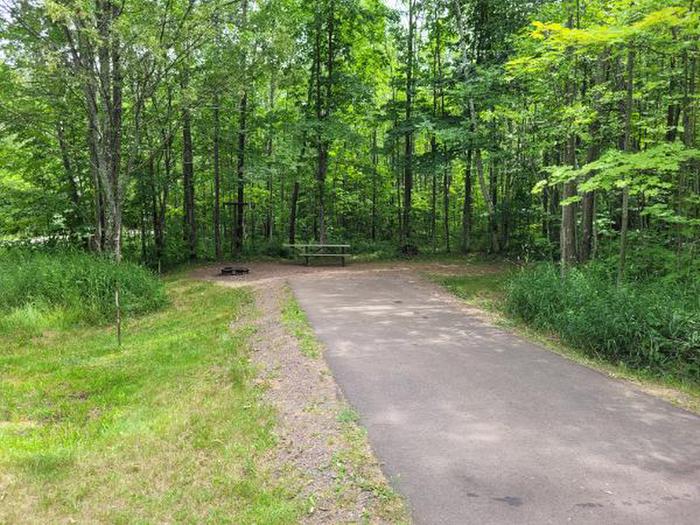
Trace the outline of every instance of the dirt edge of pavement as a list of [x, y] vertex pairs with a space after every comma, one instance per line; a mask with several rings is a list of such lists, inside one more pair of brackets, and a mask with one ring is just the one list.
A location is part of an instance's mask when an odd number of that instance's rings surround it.
[[356, 415], [345, 400], [322, 355], [314, 358], [303, 354], [298, 341], [284, 325], [281, 318], [283, 303], [291, 297], [291, 290], [282, 279], [251, 287], [256, 297], [257, 314], [254, 319], [256, 334], [253, 338], [251, 358], [258, 371], [257, 384], [262, 387], [263, 401], [273, 407], [277, 415], [277, 423], [274, 432], [278, 441], [266, 459], [270, 476], [287, 483], [305, 511], [299, 523], [312, 524], [368, 523], [375, 524], [411, 523], [407, 505], [393, 490], [382, 472], [378, 461], [371, 449], [364, 429], [358, 425]]

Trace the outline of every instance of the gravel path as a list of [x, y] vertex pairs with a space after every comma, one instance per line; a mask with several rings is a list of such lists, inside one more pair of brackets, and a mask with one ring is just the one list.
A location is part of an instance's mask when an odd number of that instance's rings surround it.
[[[258, 382], [263, 388], [264, 401], [274, 409], [278, 416], [275, 431], [278, 442], [268, 461], [271, 474], [278, 482], [293, 490], [305, 504], [307, 512], [301, 522], [310, 524], [341, 524], [358, 523], [391, 524], [407, 521], [406, 508], [402, 499], [394, 494], [368, 444], [365, 431], [359, 427], [354, 418], [344, 419], [343, 415], [352, 414], [323, 357], [310, 357], [301, 353], [297, 339], [290, 334], [281, 321], [281, 307], [292, 296], [282, 276], [260, 280], [260, 274], [256, 272], [258, 278], [244, 283], [235, 279], [220, 279], [219, 283], [230, 286], [252, 286], [256, 297], [256, 335], [253, 345], [252, 359], [259, 369]], [[212, 274], [202, 272], [199, 276]]]

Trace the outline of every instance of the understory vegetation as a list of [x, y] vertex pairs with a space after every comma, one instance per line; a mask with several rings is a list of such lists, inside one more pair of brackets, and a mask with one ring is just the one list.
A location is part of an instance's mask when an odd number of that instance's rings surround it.
[[[290, 0], [100, 2], [13, 2], [0, 19], [0, 237], [2, 243], [65, 245], [158, 269], [196, 260], [289, 255], [288, 243], [308, 242], [350, 244], [362, 260], [430, 254], [484, 254], [522, 261], [558, 262], [560, 281], [545, 267], [520, 276], [511, 289], [511, 312], [530, 323], [560, 332], [563, 339], [634, 366], [696, 375], [695, 307], [690, 298], [700, 276], [687, 270], [700, 251], [700, 150], [698, 140], [700, 85], [700, 3], [695, 0]], [[83, 275], [81, 255], [64, 255], [60, 270], [45, 262], [10, 264], [9, 277], [0, 276], [0, 309], [24, 309], [23, 318], [33, 317], [44, 302], [61, 306], [76, 317], [110, 318], [113, 274], [104, 274], [98, 261], [88, 263], [96, 272]], [[133, 266], [112, 270], [125, 285], [124, 307], [136, 313], [153, 310], [163, 302], [147, 275]]]
[[[488, 254], [494, 258], [559, 263], [559, 283], [551, 269], [521, 276], [511, 290], [511, 312], [533, 324], [557, 331], [567, 340], [634, 366], [696, 374], [695, 308], [688, 296], [698, 288], [698, 272], [681, 275], [700, 251], [700, 150], [698, 143], [700, 64], [700, 2], [693, 0], [292, 0], [130, 1], [10, 2], [0, 21], [0, 244], [65, 245], [156, 269], [196, 260], [289, 255], [287, 244], [306, 242], [349, 244], [362, 261], [415, 255]], [[62, 306], [68, 318], [110, 319], [113, 283], [123, 280], [126, 313], [153, 311], [163, 300], [147, 273], [132, 266], [113, 267], [77, 254], [64, 254], [56, 267], [45, 260], [0, 263], [0, 310], [19, 313], [3, 323], [35, 318], [45, 303]]]
[[218, 259], [256, 254], [283, 256], [286, 243], [305, 241], [351, 243], [356, 251], [369, 254], [480, 253], [561, 261], [563, 267], [585, 263], [613, 247], [619, 252], [618, 281], [626, 278], [626, 253], [637, 235], [654, 235], [659, 246], [685, 254], [697, 253], [700, 227], [700, 150], [697, 143], [700, 7], [696, 0], [347, 0], [135, 1], [105, 2], [13, 2], [0, 21], [0, 193], [0, 241], [61, 242], [158, 267], [169, 267], [191, 259]]
[[692, 258], [680, 258], [672, 252], [647, 247], [633, 250], [629, 263], [631, 271], [627, 282], [623, 285], [617, 284], [617, 261], [615, 256], [600, 259], [567, 271], [562, 279], [559, 265], [551, 263], [524, 264], [520, 269], [511, 265], [492, 272], [478, 264], [466, 275], [436, 278], [439, 282], [452, 292], [471, 303], [506, 315], [548, 338], [552, 336], [595, 361], [620, 366], [634, 377], [655, 379], [674, 385], [685, 385], [697, 392], [700, 386], [700, 261]]
[[60, 320], [66, 325], [73, 323], [95, 324], [114, 320], [116, 311], [115, 290], [119, 286], [120, 308], [124, 316], [138, 315], [157, 310], [168, 302], [161, 280], [149, 270], [135, 263], [124, 262], [117, 264], [112, 259], [76, 250], [58, 250], [0, 249], [0, 331], [21, 328], [31, 331], [45, 323], [55, 323]]
[[700, 385], [700, 283], [695, 276], [678, 276], [672, 273], [661, 277], [644, 276], [620, 286], [615, 283], [615, 272], [601, 262], [574, 269], [561, 278], [558, 267], [551, 264], [542, 264], [516, 273], [506, 286], [506, 308], [508, 312], [532, 326], [557, 334], [563, 341], [596, 357], [661, 376], [666, 375]]
[[0, 471], [0, 523], [102, 522], [107, 523], [193, 523], [216, 522], [277, 524], [295, 523], [303, 507], [278, 479], [274, 484], [267, 475], [263, 455], [276, 442], [271, 431], [274, 420], [270, 409], [261, 403], [259, 390], [250, 383], [254, 373], [248, 359], [250, 324], [239, 323], [233, 332], [229, 327], [231, 319], [249, 316], [253, 298], [248, 290], [233, 290], [202, 283], [175, 281], [166, 283], [171, 305], [160, 311], [126, 321], [122, 348], [118, 348], [110, 328], [49, 326], [29, 339], [19, 339], [12, 333], [0, 332]]

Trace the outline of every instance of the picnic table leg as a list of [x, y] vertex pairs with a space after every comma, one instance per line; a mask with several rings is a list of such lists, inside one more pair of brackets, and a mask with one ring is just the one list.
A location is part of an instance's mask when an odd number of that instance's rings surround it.
[[308, 266], [309, 266], [309, 257], [307, 256], [305, 256], [305, 265]]

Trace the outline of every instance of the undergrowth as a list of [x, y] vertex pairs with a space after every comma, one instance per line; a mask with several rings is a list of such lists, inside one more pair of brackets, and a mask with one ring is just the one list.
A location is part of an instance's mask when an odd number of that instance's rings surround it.
[[585, 351], [590, 355], [660, 376], [666, 375], [700, 385], [700, 284], [697, 278], [673, 277], [631, 280], [619, 287], [604, 264], [594, 264], [569, 270], [563, 280], [556, 265], [542, 264], [524, 269], [507, 282], [505, 307], [508, 313], [536, 328], [556, 333], [564, 342]]
[[163, 285], [156, 275], [141, 266], [127, 262], [117, 264], [113, 260], [84, 252], [71, 250], [51, 251], [36, 251], [25, 249], [0, 250], [0, 332], [10, 332], [16, 330], [30, 331], [56, 325], [66, 326], [77, 323], [98, 324], [115, 318], [115, 287], [119, 286], [121, 310], [125, 317], [154, 311], [165, 305], [167, 300]]

